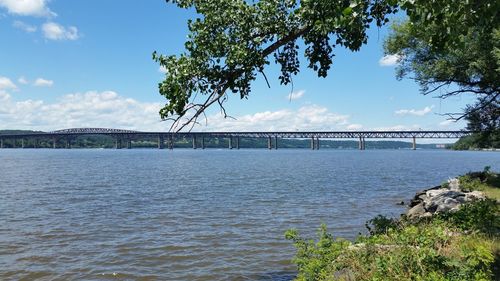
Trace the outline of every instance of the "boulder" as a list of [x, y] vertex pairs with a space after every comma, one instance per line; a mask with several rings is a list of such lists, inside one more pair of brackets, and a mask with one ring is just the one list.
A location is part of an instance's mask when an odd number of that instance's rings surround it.
[[464, 196], [464, 193], [445, 189], [440, 192], [435, 194], [435, 196], [431, 196], [426, 200], [424, 202], [424, 208], [430, 212], [438, 212], [447, 211], [451, 209], [456, 207], [460, 202], [454, 199], [458, 197]]
[[475, 200], [482, 200], [486, 198], [484, 194], [485, 193], [483, 193], [479, 191], [472, 191], [465, 194], [466, 199], [466, 203], [467, 202]]
[[463, 195], [464, 193], [460, 191], [455, 190], [451, 190], [444, 188], [442, 189], [429, 191], [426, 193], [427, 197], [433, 197], [431, 198], [438, 197], [448, 197], [455, 198], [455, 197]]
[[408, 217], [413, 218], [421, 217], [426, 211], [424, 207], [423, 203], [419, 203], [421, 204], [416, 205], [410, 209], [408, 210], [407, 215]]
[[463, 194], [463, 195], [455, 197], [454, 199], [458, 201], [458, 202], [462, 204], [468, 202], [467, 198], [465, 194]]
[[414, 197], [410, 202], [409, 206], [412, 207], [422, 202], [427, 198], [427, 191], [439, 189], [442, 187], [440, 186], [436, 186], [428, 189], [423, 190], [416, 193]]
[[454, 211], [458, 210], [458, 206], [460, 205], [460, 202], [452, 198], [446, 198], [438, 205], [436, 209], [436, 213], [447, 212]]
[[407, 216], [411, 218], [420, 218], [432, 216], [435, 213], [450, 212], [457, 211], [460, 207], [460, 205], [472, 201], [486, 199], [483, 193], [478, 191], [466, 192], [461, 190], [458, 178], [449, 179], [447, 187], [435, 187], [418, 192], [410, 202], [409, 206], [410, 208], [407, 212]]

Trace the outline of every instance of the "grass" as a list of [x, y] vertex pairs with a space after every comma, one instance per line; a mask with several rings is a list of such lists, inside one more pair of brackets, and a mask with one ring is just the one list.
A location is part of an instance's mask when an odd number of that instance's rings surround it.
[[465, 175], [459, 177], [460, 185], [463, 189], [468, 190], [475, 190], [483, 192], [487, 197], [500, 202], [500, 175], [496, 173], [489, 172], [489, 168], [485, 168], [485, 171], [481, 172], [472, 172]]
[[500, 175], [498, 174], [491, 174], [487, 179], [486, 183], [487, 185], [484, 189], [483, 191], [487, 197], [500, 201]]

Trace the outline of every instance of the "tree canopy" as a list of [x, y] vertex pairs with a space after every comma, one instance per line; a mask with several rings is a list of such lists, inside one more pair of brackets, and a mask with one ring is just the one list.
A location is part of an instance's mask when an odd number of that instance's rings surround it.
[[[224, 102], [231, 93], [247, 98], [251, 91], [251, 84], [260, 74], [267, 82], [266, 65], [276, 63], [281, 69], [278, 79], [284, 85], [292, 83], [292, 77], [298, 73], [300, 68], [299, 52], [303, 52], [309, 67], [320, 77], [326, 77], [333, 62], [335, 47], [343, 47], [353, 51], [359, 50], [368, 41], [367, 30], [373, 23], [380, 27], [388, 22], [388, 16], [402, 9], [409, 15], [409, 21], [395, 26], [394, 33], [386, 43], [386, 52], [400, 56], [399, 78], [414, 72], [424, 91], [428, 93], [432, 84], [441, 89], [441, 83], [458, 84], [461, 88], [452, 94], [462, 91], [478, 92], [479, 97], [491, 102], [492, 97], [498, 98], [498, 63], [491, 65], [491, 58], [499, 59], [498, 42], [498, 3], [492, 0], [482, 1], [406, 0], [221, 0], [165, 0], [182, 8], [194, 10], [199, 17], [188, 21], [189, 34], [185, 46], [185, 52], [179, 55], [162, 55], [154, 52], [153, 57], [166, 71], [165, 79], [159, 85], [159, 92], [168, 100], [160, 112], [161, 119], [174, 121], [173, 130], [182, 130], [188, 123], [193, 125], [210, 105], [218, 104], [225, 116]], [[485, 42], [494, 48], [493, 53], [482, 47]], [[451, 72], [453, 79], [442, 80], [446, 73], [449, 77]], [[298, 41], [303, 41], [304, 51], [300, 50]], [[465, 60], [467, 67], [460, 67]], [[451, 70], [450, 65], [456, 66], [456, 70]]]
[[500, 7], [500, 2], [495, 0], [471, 1], [422, 0], [414, 2], [414, 6], [407, 6], [405, 10], [409, 18], [403, 22], [395, 23], [392, 28], [392, 32], [385, 42], [385, 53], [399, 56], [400, 61], [397, 71], [397, 78], [410, 77], [420, 84], [422, 94], [434, 94], [438, 97], [443, 98], [466, 93], [476, 95], [477, 103], [470, 105], [462, 112], [447, 114], [454, 119], [460, 119], [484, 110], [491, 104], [498, 109], [500, 90], [500, 19], [499, 15]]
[[[335, 47], [340, 46], [355, 51], [368, 41], [366, 31], [373, 21], [379, 26], [387, 22], [387, 15], [396, 11], [396, 1], [366, 0], [273, 0], [248, 1], [242, 0], [166, 0], [184, 8], [193, 8], [200, 17], [188, 22], [189, 33], [184, 54], [166, 56], [153, 53], [153, 57], [166, 71], [165, 79], [159, 85], [160, 94], [166, 97], [167, 102], [160, 112], [160, 116], [164, 119], [172, 118], [178, 126], [174, 129], [181, 130], [186, 124], [193, 124], [208, 106], [218, 102], [225, 115], [223, 104], [227, 97], [227, 92], [239, 94], [240, 98], [247, 98], [251, 91], [251, 84], [259, 74], [267, 80], [264, 68], [272, 62], [281, 66], [280, 82], [285, 85], [292, 82], [292, 76], [298, 74], [300, 65], [298, 39], [303, 40], [305, 47], [304, 54], [308, 62], [308, 67], [317, 72], [319, 77], [326, 77], [333, 61]], [[186, 121], [180, 121], [182, 117], [187, 117]]]

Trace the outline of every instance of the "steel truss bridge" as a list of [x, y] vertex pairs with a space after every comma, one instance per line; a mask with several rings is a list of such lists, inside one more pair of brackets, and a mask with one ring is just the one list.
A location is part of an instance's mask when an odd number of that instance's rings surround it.
[[268, 138], [268, 149], [278, 149], [278, 139], [285, 138], [311, 139], [311, 149], [319, 149], [320, 145], [320, 139], [359, 139], [359, 150], [365, 150], [365, 139], [412, 139], [413, 143], [413, 149], [416, 149], [416, 139], [455, 139], [472, 134], [472, 131], [307, 131], [285, 132], [179, 132], [175, 133], [171, 132], [147, 132], [128, 130], [101, 128], [73, 128], [48, 132], [35, 132], [16, 134], [0, 135], [0, 148], [4, 148], [5, 143], [10, 142], [11, 147], [17, 147], [17, 142], [21, 141], [21, 148], [25, 148], [25, 141], [34, 139], [35, 147], [39, 139], [52, 139], [52, 148], [57, 148], [58, 141], [65, 140], [65, 148], [71, 148], [71, 143], [76, 137], [87, 135], [106, 135], [115, 138], [115, 148], [122, 148], [125, 141], [127, 148], [132, 148], [132, 140], [138, 140], [146, 138], [157, 138], [158, 148], [160, 149], [165, 148], [165, 141], [168, 148], [173, 149], [174, 145], [175, 139], [191, 139], [193, 148], [205, 148], [205, 138], [227, 138], [229, 141], [229, 149], [235, 148], [239, 150], [239, 142], [240, 138]]

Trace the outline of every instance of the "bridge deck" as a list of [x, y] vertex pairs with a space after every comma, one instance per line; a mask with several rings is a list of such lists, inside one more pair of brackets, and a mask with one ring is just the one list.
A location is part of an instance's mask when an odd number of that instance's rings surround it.
[[470, 131], [307, 131], [285, 132], [181, 132], [177, 133], [165, 132], [145, 132], [114, 129], [82, 128], [80, 129], [71, 129], [48, 132], [43, 132], [20, 134], [10, 134], [0, 135], [1, 139], [43, 137], [75, 137], [83, 135], [107, 135], [126, 138], [137, 137], [159, 137], [168, 138], [173, 137], [177, 138], [188, 137], [237, 137], [260, 138], [270, 137], [287, 138], [322, 138], [341, 139], [364, 138], [376, 138], [380, 139], [387, 138], [459, 138], [474, 133]]

